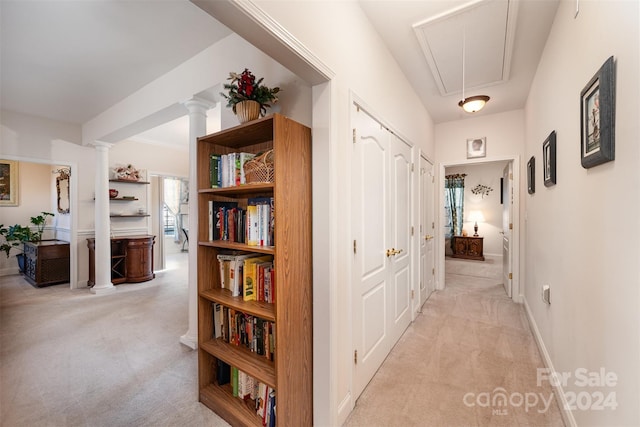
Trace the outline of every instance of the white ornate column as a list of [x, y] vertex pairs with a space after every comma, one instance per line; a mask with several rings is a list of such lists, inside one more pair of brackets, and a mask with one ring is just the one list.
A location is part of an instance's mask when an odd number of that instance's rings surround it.
[[111, 257], [109, 189], [109, 149], [112, 145], [99, 141], [93, 143], [96, 149], [95, 201], [95, 247], [94, 251], [95, 257], [95, 283], [90, 291], [95, 294], [102, 294], [116, 291], [111, 281]]
[[212, 106], [209, 102], [193, 98], [183, 103], [189, 112], [189, 222], [189, 262], [188, 267], [189, 275], [188, 290], [189, 296], [188, 331], [180, 339], [181, 343], [193, 349], [197, 349], [198, 343], [197, 318], [197, 285], [198, 213], [197, 168], [197, 138], [206, 134], [206, 113]]

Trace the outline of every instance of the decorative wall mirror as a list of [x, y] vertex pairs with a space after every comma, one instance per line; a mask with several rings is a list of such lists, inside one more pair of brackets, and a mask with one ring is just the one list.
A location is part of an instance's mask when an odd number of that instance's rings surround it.
[[70, 212], [69, 179], [70, 181], [70, 169], [61, 169], [57, 171], [58, 175], [56, 179], [58, 212], [63, 214], [67, 214]]

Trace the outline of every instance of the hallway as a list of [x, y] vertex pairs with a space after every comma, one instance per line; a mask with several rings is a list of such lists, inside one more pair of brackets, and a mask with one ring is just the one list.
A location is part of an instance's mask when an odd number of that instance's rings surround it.
[[[354, 410], [345, 425], [350, 427], [401, 426], [564, 426], [561, 415], [547, 381], [537, 387], [537, 369], [544, 366], [528, 324], [523, 307], [510, 300], [489, 264], [479, 264], [475, 261], [465, 261], [455, 266], [461, 260], [447, 260], [446, 289], [433, 293], [424, 305], [422, 312], [409, 327], [360, 397]], [[492, 278], [469, 276], [470, 264], [483, 265], [483, 274]], [[504, 395], [507, 399], [506, 405], [500, 400]]]

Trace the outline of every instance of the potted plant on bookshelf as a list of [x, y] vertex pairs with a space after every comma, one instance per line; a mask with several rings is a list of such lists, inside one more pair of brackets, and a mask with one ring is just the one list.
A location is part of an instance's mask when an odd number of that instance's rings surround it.
[[[39, 215], [30, 218], [30, 223], [35, 226], [37, 231], [33, 231], [30, 226], [24, 226], [17, 224], [11, 226], [5, 227], [4, 224], [0, 224], [0, 236], [4, 236], [5, 242], [0, 245], [0, 251], [5, 252], [8, 259], [13, 248], [23, 252], [24, 242], [37, 242], [41, 240], [48, 216], [54, 217], [54, 214], [42, 211]], [[20, 251], [16, 256], [20, 271], [24, 272], [24, 254]]]
[[262, 84], [263, 78], [258, 79], [246, 68], [241, 74], [231, 72], [229, 77], [230, 83], [226, 83], [223, 87], [229, 92], [220, 94], [227, 100], [227, 107], [231, 107], [241, 123], [257, 119], [261, 113], [266, 115], [266, 108], [270, 108], [272, 103], [276, 103], [278, 99], [279, 87], [270, 88]]

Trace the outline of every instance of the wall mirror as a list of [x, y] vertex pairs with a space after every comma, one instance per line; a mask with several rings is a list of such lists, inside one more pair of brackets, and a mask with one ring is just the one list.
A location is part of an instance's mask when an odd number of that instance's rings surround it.
[[70, 170], [66, 169], [62, 169], [58, 171], [58, 175], [56, 179], [58, 212], [64, 214], [68, 214], [70, 211], [69, 183], [70, 177]]

